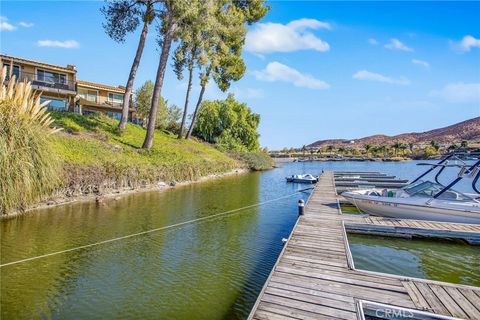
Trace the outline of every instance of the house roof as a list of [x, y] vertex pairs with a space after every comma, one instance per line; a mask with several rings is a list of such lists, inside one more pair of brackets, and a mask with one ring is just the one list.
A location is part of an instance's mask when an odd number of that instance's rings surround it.
[[77, 80], [77, 86], [80, 87], [87, 88], [91, 88], [99, 90], [103, 90], [118, 93], [125, 93], [125, 87], [121, 86], [117, 86], [117, 87], [101, 84], [92, 82]]
[[76, 67], [72, 65], [64, 66], [56, 65], [38, 61], [12, 56], [7, 55], [3, 54], [0, 53], [0, 58], [4, 61], [12, 61], [12, 59], [14, 63], [18, 63], [30, 65], [39, 66], [46, 68], [55, 70], [74, 74], [77, 72]]

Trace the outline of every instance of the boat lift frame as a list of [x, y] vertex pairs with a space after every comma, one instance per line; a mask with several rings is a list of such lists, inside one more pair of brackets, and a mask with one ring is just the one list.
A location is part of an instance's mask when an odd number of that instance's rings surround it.
[[[443, 186], [439, 181], [439, 177], [446, 167], [459, 167], [460, 171], [458, 177], [433, 196], [435, 200], [463, 179], [465, 175], [473, 174], [472, 189], [478, 194], [480, 194], [480, 190], [476, 187], [476, 183], [477, 183], [480, 177], [480, 153], [476, 152], [472, 153], [462, 152], [452, 152], [439, 162], [435, 164], [424, 163], [420, 163], [417, 165], [427, 165], [432, 167], [412, 181], [411, 185], [412, 184], [418, 181], [425, 176], [436, 169], [440, 167], [440, 169], [435, 176], [435, 182]], [[473, 157], [478, 160], [472, 165], [468, 166], [461, 158], [462, 157]], [[459, 160], [465, 163], [462, 165], [449, 165], [448, 162], [451, 159]]]

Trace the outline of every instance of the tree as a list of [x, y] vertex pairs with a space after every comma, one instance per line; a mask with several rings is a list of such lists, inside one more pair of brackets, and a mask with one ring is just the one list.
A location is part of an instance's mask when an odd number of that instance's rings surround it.
[[458, 145], [454, 144], [453, 144], [449, 146], [447, 150], [450, 151], [456, 150], [458, 147]]
[[182, 114], [181, 113], [182, 111], [177, 105], [173, 104], [172, 105], [167, 107], [167, 111], [166, 124], [165, 129], [171, 132], [176, 133], [178, 134], [179, 128], [180, 130], [180, 126], [179, 122]]
[[400, 149], [402, 145], [401, 143], [397, 141], [398, 142], [395, 142], [392, 146], [392, 148], [394, 149], [394, 153], [396, 157], [397, 155], [397, 153], [399, 149]]
[[198, 117], [198, 123], [194, 130], [194, 135], [199, 138], [207, 142], [215, 144], [225, 150], [248, 151], [255, 151], [259, 150], [259, 145], [257, 129], [260, 121], [260, 116], [252, 112], [246, 104], [238, 102], [233, 95], [229, 95], [226, 100], [205, 101]]
[[368, 144], [366, 144], [365, 143], [364, 148], [367, 154], [367, 158], [369, 156], [369, 152], [372, 148], [372, 145]]
[[[149, 113], [150, 111], [154, 85], [151, 80], [147, 80], [140, 88], [136, 90], [135, 94], [135, 98], [136, 112], [138, 117], [143, 120], [143, 127], [147, 126]], [[156, 128], [166, 128], [167, 112], [167, 103], [162, 96], [159, 101], [156, 123]]]
[[141, 17], [143, 22], [143, 26], [136, 52], [130, 71], [123, 100], [121, 119], [118, 126], [119, 130], [124, 130], [127, 122], [131, 97], [133, 90], [134, 81], [145, 45], [145, 42], [149, 27], [155, 17], [154, 4], [157, 1], [151, 0], [121, 0], [109, 2], [102, 7], [101, 12], [105, 15], [106, 21], [103, 26], [107, 34], [116, 41], [123, 43], [127, 33], [133, 32], [139, 26]]
[[461, 143], [461, 147], [463, 148], [467, 148], [468, 146], [468, 141], [467, 140], [463, 140]]
[[301, 149], [303, 155], [305, 156], [305, 154], [307, 150], [306, 146], [304, 144]]
[[162, 9], [159, 13], [160, 21], [161, 24], [159, 28], [159, 42], [161, 45], [161, 51], [152, 98], [151, 106], [145, 139], [141, 148], [150, 149], [153, 144], [153, 139], [158, 108], [161, 95], [166, 67], [172, 43], [177, 36], [177, 32], [178, 28], [184, 28], [189, 26], [183, 22], [188, 21], [185, 17], [188, 16], [191, 1], [183, 0], [164, 0]]
[[[180, 37], [180, 43], [175, 51], [174, 58], [174, 70], [179, 80], [183, 80], [183, 72], [186, 67], [188, 70], [188, 81], [185, 99], [184, 109], [178, 135], [179, 140], [183, 137], [183, 133], [188, 109], [190, 94], [192, 88], [193, 74], [193, 70], [196, 63], [201, 64], [203, 60], [201, 56], [208, 41], [204, 34], [210, 33], [207, 29], [211, 24], [210, 20], [214, 18], [210, 15], [209, 9], [213, 6], [208, 0], [204, 2], [193, 2], [199, 6], [193, 9], [197, 11], [191, 15], [191, 21], [189, 21], [189, 28], [184, 29]], [[219, 1], [213, 3], [219, 3]]]
[[204, 41], [204, 55], [205, 63], [200, 65], [200, 80], [201, 90], [194, 111], [189, 129], [186, 136], [186, 140], [192, 135], [202, 103], [206, 87], [211, 76], [217, 84], [220, 89], [225, 92], [229, 88], [232, 81], [237, 81], [243, 77], [246, 69], [245, 64], [241, 56], [242, 47], [245, 41], [246, 31], [245, 23], [250, 24], [256, 22], [266, 15], [269, 7], [264, 5], [264, 0], [234, 0], [228, 6], [222, 5], [215, 8], [215, 19], [211, 20], [209, 31], [204, 33], [208, 41]]
[[430, 145], [436, 150], [434, 151], [438, 151], [440, 148], [439, 144], [435, 141], [433, 139], [430, 143]]
[[382, 157], [386, 157], [388, 153], [388, 149], [390, 149], [385, 145], [380, 145], [377, 149], [377, 151], [381, 153], [382, 155]]

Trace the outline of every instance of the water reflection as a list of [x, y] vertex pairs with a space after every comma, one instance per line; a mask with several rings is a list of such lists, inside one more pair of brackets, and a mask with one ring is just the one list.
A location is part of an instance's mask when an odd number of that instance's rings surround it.
[[[245, 318], [281, 249], [281, 238], [287, 236], [296, 219], [295, 207], [298, 196], [260, 207], [250, 208], [221, 217], [82, 250], [1, 268], [1, 300], [2, 318], [107, 318], [130, 317], [192, 319]], [[82, 203], [44, 210], [40, 213], [2, 222], [2, 263], [62, 250], [211, 215], [249, 205], [291, 193], [293, 189], [280, 182], [275, 171], [263, 174], [254, 173], [178, 188], [161, 193], [140, 193], [116, 200], [107, 200], [101, 206], [91, 203]]]
[[386, 237], [359, 235], [349, 234], [348, 239], [356, 268], [361, 269], [395, 274], [461, 284], [480, 286], [480, 248], [457, 242], [422, 239], [402, 239]]
[[[299, 197], [307, 198], [304, 193], [263, 206], [246, 209], [226, 216], [72, 252], [1, 268], [1, 319], [32, 318], [92, 319], [109, 318], [242, 319], [246, 317], [282, 248], [281, 239], [288, 236], [296, 220], [296, 204]], [[0, 223], [1, 239], [1, 264], [84, 245], [211, 215], [287, 195], [305, 186], [285, 183], [284, 177], [296, 173], [317, 173], [323, 170], [342, 170], [383, 171], [410, 178], [422, 170], [413, 163], [340, 163], [286, 163], [282, 168], [262, 173], [251, 173], [177, 188], [160, 193], [156, 192], [134, 194], [117, 200], [107, 200], [100, 206], [87, 202], [53, 208]], [[455, 274], [455, 279], [480, 278], [467, 272], [479, 269], [478, 255], [474, 255], [476, 264], [457, 258], [469, 255], [458, 248], [445, 250], [444, 256], [455, 255], [446, 260], [458, 260], [455, 273], [451, 264], [435, 265], [436, 256], [393, 248], [391, 252], [380, 250], [380, 254], [394, 262], [397, 255], [403, 259], [402, 265], [430, 278], [431, 274]], [[368, 260], [376, 248], [367, 243], [357, 256], [363, 256]], [[395, 264], [380, 263], [374, 263], [379, 268], [394, 268]]]

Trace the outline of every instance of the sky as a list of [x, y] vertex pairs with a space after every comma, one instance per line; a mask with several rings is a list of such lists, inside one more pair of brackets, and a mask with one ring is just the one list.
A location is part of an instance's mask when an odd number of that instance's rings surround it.
[[[233, 83], [229, 91], [261, 116], [260, 133], [261, 145], [270, 149], [301, 146], [320, 139], [341, 138], [353, 139], [374, 134], [392, 135], [407, 132], [422, 132], [480, 116], [480, 25], [478, 18], [480, 2], [423, 2], [269, 1], [271, 9], [264, 19], [249, 27], [243, 54], [248, 70], [240, 81]], [[113, 85], [125, 85], [138, 42], [140, 29], [129, 35], [123, 44], [116, 43], [106, 35], [102, 27], [101, 1], [0, 1], [0, 51], [5, 54], [62, 65], [72, 64], [78, 67], [77, 79]], [[151, 28], [136, 80], [135, 88], [155, 77], [160, 54], [155, 31]], [[186, 85], [185, 80], [178, 81], [169, 62], [162, 95], [170, 102], [183, 107]], [[227, 97], [211, 81], [206, 92], [206, 99], [220, 99]], [[199, 90], [198, 78], [195, 77], [193, 96], [195, 101]]]

